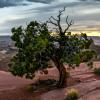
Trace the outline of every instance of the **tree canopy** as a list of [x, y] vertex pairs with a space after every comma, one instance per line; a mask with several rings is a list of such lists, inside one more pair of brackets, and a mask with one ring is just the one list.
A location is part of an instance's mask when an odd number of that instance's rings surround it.
[[[60, 74], [61, 75], [59, 76], [64, 75], [66, 74], [62, 72], [66, 69], [61, 69], [64, 68], [64, 63], [68, 64], [69, 66], [73, 68], [77, 66], [82, 62], [87, 62], [91, 61], [95, 53], [93, 52], [95, 51], [90, 50], [89, 47], [93, 41], [87, 37], [87, 35], [83, 33], [79, 35], [80, 34], [71, 34], [71, 32], [67, 32], [69, 28], [72, 24], [72, 22], [71, 20], [68, 24], [68, 17], [66, 17], [66, 22], [68, 26], [67, 26], [65, 30], [63, 30], [60, 23], [61, 19], [61, 16], [64, 10], [60, 10], [58, 15], [57, 17], [58, 19], [55, 18], [51, 16], [48, 22], [44, 23], [40, 23], [36, 21], [33, 21], [28, 24], [26, 28], [24, 28], [21, 26], [17, 28], [12, 28], [12, 39], [15, 43], [16, 48], [17, 46], [18, 51], [14, 57], [12, 58], [10, 66], [10, 71], [15, 75], [22, 76], [20, 77], [24, 76], [27, 78], [34, 78], [36, 70], [37, 71], [42, 70], [48, 68], [48, 63], [51, 59], [53, 61], [57, 68]], [[56, 25], [57, 33], [54, 34], [56, 35], [52, 35], [52, 32], [49, 31], [47, 23], [52, 23], [55, 27]], [[55, 20], [58, 23], [54, 23]], [[61, 82], [61, 78], [60, 76], [60, 80]]]

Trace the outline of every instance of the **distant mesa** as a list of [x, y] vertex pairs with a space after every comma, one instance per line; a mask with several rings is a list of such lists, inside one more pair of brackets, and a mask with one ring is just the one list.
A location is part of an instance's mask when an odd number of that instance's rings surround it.
[[[11, 36], [0, 36], [0, 53], [4, 54], [9, 53], [15, 51], [17, 51], [17, 49], [14, 45], [14, 43], [11, 39]], [[100, 37], [96, 36], [91, 36], [91, 37], [94, 41], [95, 42], [91, 45], [91, 49], [95, 50], [97, 53], [100, 53]]]
[[12, 52], [17, 50], [16, 46], [15, 48], [14, 46], [14, 42], [12, 41], [10, 36], [0, 36], [0, 53], [4, 54]]

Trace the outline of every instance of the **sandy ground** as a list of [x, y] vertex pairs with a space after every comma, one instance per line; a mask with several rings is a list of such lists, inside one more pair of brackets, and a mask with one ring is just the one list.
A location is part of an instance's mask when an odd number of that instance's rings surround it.
[[[34, 83], [38, 78], [38, 80], [45, 79], [58, 79], [58, 70], [57, 72], [56, 68], [51, 68], [50, 70], [49, 68], [49, 72], [48, 75], [43, 75], [37, 74], [36, 78], [33, 80], [28, 80], [24, 78], [14, 77], [16, 76], [11, 75], [11, 73], [3, 71], [0, 71], [0, 100], [64, 100], [64, 99], [66, 96], [68, 88], [58, 89], [57, 90], [53, 90], [45, 93], [36, 93], [32, 94], [27, 92], [29, 91], [26, 91], [24, 87], [28, 85], [29, 84]], [[71, 88], [77, 88], [80, 92], [81, 95], [84, 95], [78, 100], [100, 100], [100, 80], [97, 80], [86, 65], [82, 64], [81, 65], [78, 69], [77, 67], [76, 69], [71, 71], [71, 77], [76, 78], [78, 78], [83, 81], [79, 84], [75, 85], [71, 87], [68, 87]], [[97, 67], [100, 66], [100, 62], [97, 62], [93, 64]]]
[[32, 80], [27, 80], [23, 78], [16, 77], [12, 75], [10, 74], [12, 73], [1, 71], [0, 72], [0, 91], [11, 90], [12, 90], [16, 88], [21, 87], [28, 84], [32, 83]]

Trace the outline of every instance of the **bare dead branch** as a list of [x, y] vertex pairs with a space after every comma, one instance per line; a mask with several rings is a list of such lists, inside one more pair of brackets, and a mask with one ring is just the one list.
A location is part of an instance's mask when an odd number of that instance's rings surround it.
[[68, 15], [66, 18], [66, 24], [68, 25], [72, 25], [73, 24], [73, 20], [72, 19], [69, 23], [68, 20]]
[[48, 22], [47, 20], [47, 23], [50, 23], [56, 26], [58, 26], [57, 23], [53, 22], [50, 17]]
[[66, 18], [66, 24], [68, 25], [69, 24], [68, 21], [68, 15]]
[[61, 11], [60, 9], [57, 17], [57, 19], [52, 16], [48, 19], [50, 20], [46, 22], [49, 23], [50, 23], [56, 26], [56, 28], [55, 28], [57, 32], [61, 35], [65, 35], [66, 32], [70, 27], [73, 23], [73, 21], [72, 19], [69, 23], [68, 19], [68, 15], [66, 18], [67, 29], [66, 27], [64, 31], [62, 28], [61, 23], [61, 17], [66, 8], [65, 6]]
[[57, 17], [58, 17], [58, 22], [57, 20], [58, 26], [58, 28], [61, 36], [63, 33], [62, 27], [60, 21], [61, 23], [61, 16], [65, 10], [65, 6], [63, 10], [59, 10], [59, 13]]
[[57, 16], [61, 16], [65, 10], [67, 8], [65, 7], [64, 6], [63, 10], [59, 10], [59, 15]]
[[57, 22], [58, 20], [52, 16], [49, 18], [51, 18]]
[[71, 25], [74, 25], [72, 24], [74, 23], [72, 19], [69, 23], [68, 21], [68, 17], [67, 15], [66, 20], [67, 27], [64, 31], [64, 35], [68, 29], [69, 29]]
[[66, 26], [68, 27], [64, 30], [64, 35], [66, 33], [70, 26]]

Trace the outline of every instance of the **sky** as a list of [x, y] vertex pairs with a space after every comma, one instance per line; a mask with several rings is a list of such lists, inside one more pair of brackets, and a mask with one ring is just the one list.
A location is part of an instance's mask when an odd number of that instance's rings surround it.
[[62, 7], [66, 7], [66, 11], [64, 13], [62, 17], [62, 27], [66, 27], [65, 20], [64, 20], [67, 15], [69, 16], [69, 22], [71, 19], [74, 20], [74, 23], [72, 27], [71, 26], [69, 31], [75, 32], [76, 33], [85, 32], [89, 35], [94, 36], [100, 36], [100, 0], [0, 0], [0, 35], [11, 35], [11, 28], [14, 27], [22, 26], [25, 27], [30, 21], [35, 20], [42, 22], [43, 22], [47, 21], [50, 16], [54, 16], [56, 18], [57, 15], [59, 10], [62, 9], [64, 8]]

